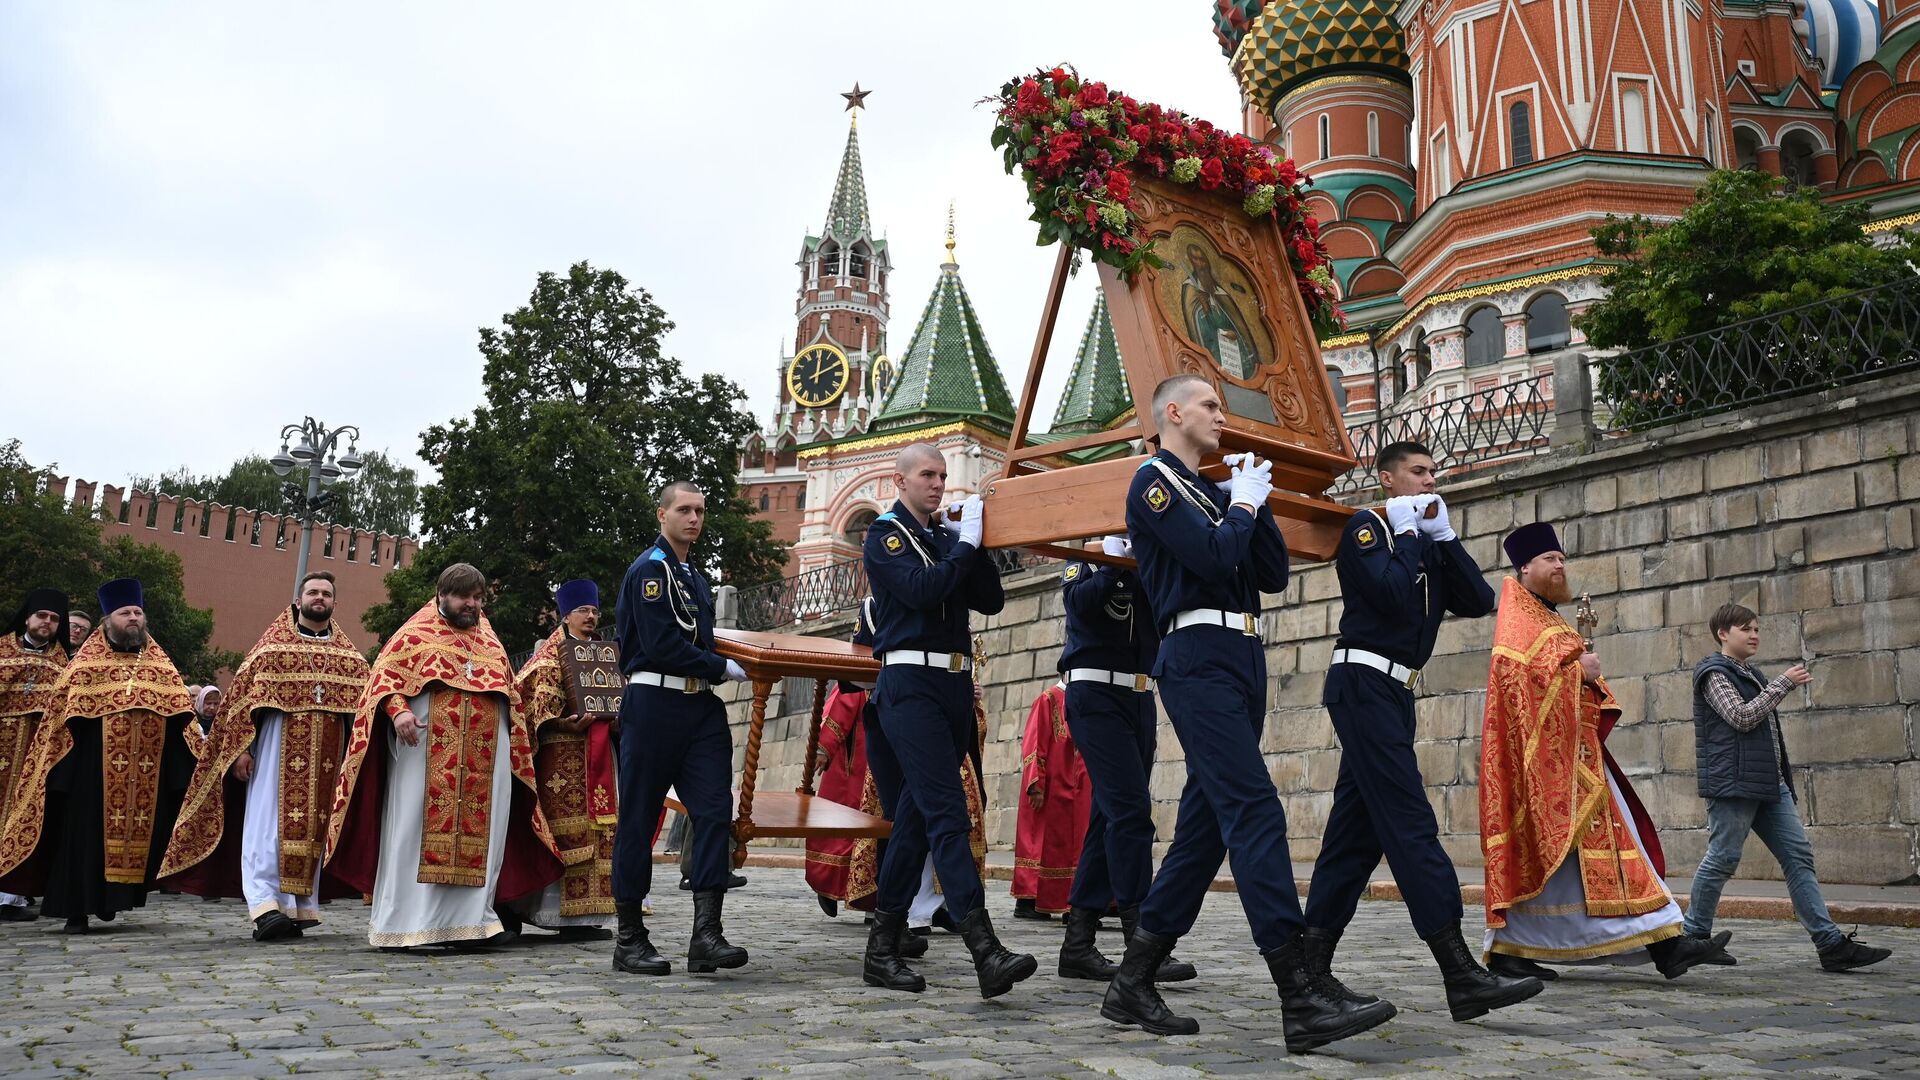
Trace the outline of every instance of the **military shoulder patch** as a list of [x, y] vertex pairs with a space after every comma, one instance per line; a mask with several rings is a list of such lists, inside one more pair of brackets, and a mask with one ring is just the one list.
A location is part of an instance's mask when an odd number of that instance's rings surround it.
[[660, 579], [648, 579], [643, 582], [643, 599], [647, 601], [658, 601], [664, 594], [664, 581]]
[[1171, 504], [1172, 500], [1163, 480], [1154, 480], [1145, 491], [1143, 497], [1150, 509], [1157, 513], [1163, 513]]
[[1064, 581], [1071, 582], [1076, 580], [1081, 576], [1083, 564], [1077, 563], [1071, 563], [1065, 568], [1064, 575]]
[[905, 548], [904, 539], [896, 533], [891, 533], [883, 538], [883, 546], [888, 553], [896, 556], [902, 553]]
[[1362, 551], [1370, 550], [1380, 544], [1380, 536], [1374, 527], [1366, 524], [1355, 531], [1354, 536], [1357, 547]]

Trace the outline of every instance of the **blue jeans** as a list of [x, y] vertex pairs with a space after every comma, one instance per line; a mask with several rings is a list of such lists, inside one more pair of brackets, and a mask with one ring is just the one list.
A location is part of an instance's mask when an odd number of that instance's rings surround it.
[[1844, 942], [1845, 936], [1830, 918], [1815, 873], [1812, 850], [1791, 793], [1783, 783], [1777, 801], [1767, 802], [1742, 798], [1707, 798], [1709, 834], [1707, 851], [1693, 880], [1690, 906], [1683, 925], [1690, 934], [1703, 935], [1710, 933], [1724, 885], [1738, 867], [1748, 833], [1756, 834], [1781, 865], [1795, 912], [1817, 948], [1826, 949]]

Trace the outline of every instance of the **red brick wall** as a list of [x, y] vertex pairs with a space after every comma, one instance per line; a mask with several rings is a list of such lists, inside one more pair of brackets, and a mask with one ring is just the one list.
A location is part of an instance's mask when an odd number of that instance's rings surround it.
[[[74, 481], [73, 501], [103, 509], [106, 537], [124, 535], [168, 550], [182, 558], [185, 599], [193, 606], [212, 609], [215, 620], [212, 645], [243, 652], [252, 647], [265, 627], [292, 600], [300, 537], [300, 522], [275, 515], [101, 485], [83, 481]], [[338, 602], [337, 617], [356, 645], [365, 650], [375, 641], [361, 621], [369, 606], [387, 599], [383, 580], [388, 571], [411, 563], [417, 544], [415, 539], [316, 524], [308, 571], [325, 570], [335, 574]], [[52, 478], [48, 488], [66, 494], [67, 478]], [[329, 529], [333, 538], [331, 556], [328, 552]]]

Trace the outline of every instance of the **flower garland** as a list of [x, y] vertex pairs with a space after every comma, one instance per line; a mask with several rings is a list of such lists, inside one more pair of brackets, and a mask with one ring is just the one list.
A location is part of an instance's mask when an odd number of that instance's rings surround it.
[[991, 101], [999, 107], [991, 144], [1002, 150], [1007, 173], [1021, 172], [1043, 245], [1057, 240], [1092, 253], [1094, 258], [1132, 276], [1142, 265], [1165, 266], [1141, 231], [1132, 191], [1136, 176], [1143, 175], [1241, 195], [1243, 210], [1252, 217], [1272, 216], [1281, 228], [1299, 289], [1318, 332], [1324, 333], [1346, 325], [1334, 301], [1330, 261], [1316, 222], [1303, 208], [1302, 193], [1311, 181], [1267, 145], [1153, 103], [1143, 104], [1100, 83], [1083, 81], [1075, 69], [1062, 65], [1008, 81]]

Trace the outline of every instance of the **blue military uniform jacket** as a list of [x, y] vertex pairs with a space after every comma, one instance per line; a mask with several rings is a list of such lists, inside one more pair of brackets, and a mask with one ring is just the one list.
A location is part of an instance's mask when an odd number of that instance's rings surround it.
[[898, 501], [875, 520], [866, 533], [863, 561], [874, 599], [872, 652], [879, 656], [896, 649], [968, 654], [972, 648], [968, 626], [969, 610], [993, 615], [1004, 607], [1004, 594], [997, 569], [971, 545], [959, 541], [957, 533], [936, 519], [930, 528], [922, 528]]
[[1368, 650], [1413, 669], [1422, 668], [1431, 656], [1439, 626], [1446, 613], [1472, 618], [1483, 617], [1495, 609], [1494, 593], [1459, 540], [1437, 541], [1420, 531], [1393, 535], [1383, 515], [1364, 509], [1351, 517], [1345, 528], [1334, 560], [1344, 602], [1337, 647]]
[[713, 605], [708, 584], [700, 573], [677, 559], [663, 535], [659, 538], [628, 567], [621, 585], [616, 624], [622, 674], [646, 671], [664, 675], [697, 677], [717, 684], [726, 677], [725, 659], [714, 651]]
[[1062, 576], [1066, 618], [1066, 641], [1057, 669], [1063, 674], [1073, 668], [1095, 668], [1120, 672], [1143, 673], [1151, 669], [1160, 640], [1153, 614], [1139, 588], [1136, 575], [1133, 570], [1073, 561], [1064, 568]]
[[1138, 567], [1138, 577], [1162, 635], [1179, 612], [1195, 609], [1216, 609], [1253, 614], [1260, 612], [1260, 593], [1284, 591], [1289, 578], [1289, 558], [1285, 543], [1268, 506], [1250, 514], [1244, 507], [1230, 507], [1228, 494], [1195, 474], [1164, 448], [1136, 471], [1127, 497], [1126, 520]]

